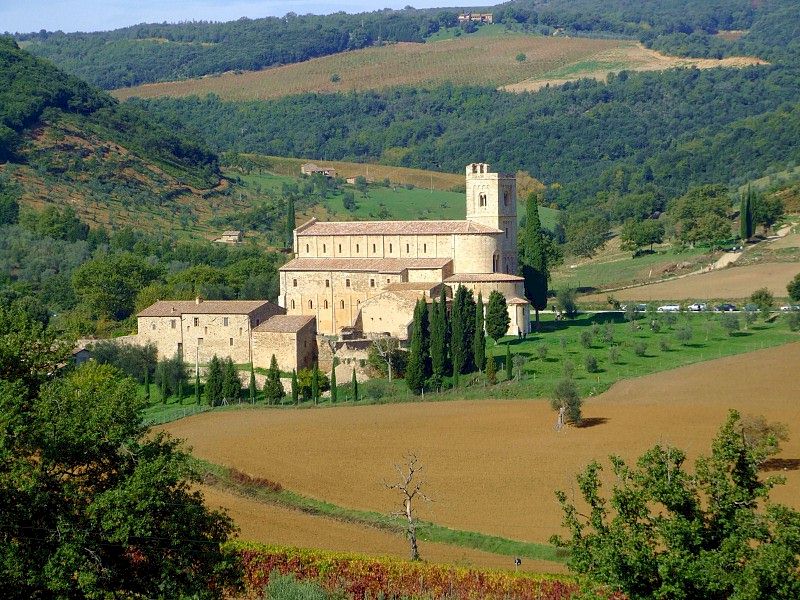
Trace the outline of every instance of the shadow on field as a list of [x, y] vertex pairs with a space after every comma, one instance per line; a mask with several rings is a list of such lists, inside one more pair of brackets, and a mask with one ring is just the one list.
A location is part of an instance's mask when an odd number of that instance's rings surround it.
[[772, 458], [765, 461], [762, 465], [762, 470], [767, 471], [790, 471], [800, 470], [800, 459]]
[[588, 428], [600, 425], [606, 424], [609, 419], [604, 417], [588, 417], [581, 420], [580, 428]]

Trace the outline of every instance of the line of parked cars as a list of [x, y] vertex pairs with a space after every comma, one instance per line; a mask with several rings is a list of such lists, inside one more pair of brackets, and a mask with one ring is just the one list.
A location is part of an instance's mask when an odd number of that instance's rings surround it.
[[[754, 304], [748, 304], [740, 309], [737, 305], [730, 303], [722, 303], [709, 308], [708, 304], [704, 302], [697, 302], [687, 306], [686, 309], [692, 312], [704, 312], [710, 310], [714, 312], [733, 312], [741, 310], [748, 312], [756, 312], [760, 309]], [[662, 313], [681, 312], [681, 305], [677, 304], [665, 304], [656, 308], [656, 312]], [[779, 310], [783, 312], [796, 311], [800, 311], [800, 304], [782, 305]], [[640, 313], [648, 312], [648, 304], [633, 304], [632, 306], [634, 311]], [[623, 305], [619, 307], [623, 312], [628, 310], [629, 305]]]

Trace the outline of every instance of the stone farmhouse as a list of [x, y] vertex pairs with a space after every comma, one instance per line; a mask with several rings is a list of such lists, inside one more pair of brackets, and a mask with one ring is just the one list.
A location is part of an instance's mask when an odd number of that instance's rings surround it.
[[486, 23], [493, 23], [493, 13], [463, 13], [458, 16], [458, 21], [461, 23], [465, 22]]
[[316, 174], [321, 174], [329, 178], [334, 178], [338, 175], [334, 168], [324, 167], [320, 167], [313, 163], [305, 163], [301, 165], [301, 174], [310, 176]]
[[316, 324], [312, 316], [286, 316], [282, 308], [268, 301], [205, 301], [198, 298], [193, 301], [159, 301], [138, 313], [138, 333], [136, 343], [143, 344], [153, 343], [158, 349], [159, 358], [171, 358], [179, 352], [187, 363], [207, 364], [214, 355], [224, 359], [230, 357], [237, 364], [253, 363], [255, 367], [267, 368], [274, 353], [281, 369], [288, 370], [311, 366], [316, 358]]
[[377, 221], [323, 222], [312, 219], [296, 228], [293, 242], [294, 258], [279, 269], [280, 291], [278, 303], [290, 315], [315, 317], [317, 333], [339, 337], [343, 330], [350, 336], [372, 337], [390, 334], [407, 340], [415, 303], [421, 296], [429, 300], [437, 296], [444, 285], [448, 296], [461, 284], [487, 299], [492, 290], [499, 290], [508, 300], [510, 321], [509, 334], [529, 331], [530, 321], [529, 304], [524, 298], [522, 277], [517, 276], [517, 220], [515, 175], [492, 173], [488, 164], [474, 163], [466, 166], [466, 219], [433, 221]]

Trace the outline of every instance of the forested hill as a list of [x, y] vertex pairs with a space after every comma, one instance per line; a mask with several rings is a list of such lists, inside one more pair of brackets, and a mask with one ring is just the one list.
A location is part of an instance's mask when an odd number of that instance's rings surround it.
[[[367, 13], [299, 16], [291, 13], [282, 18], [243, 19], [224, 23], [143, 24], [107, 32], [85, 33], [41, 32], [17, 36], [32, 53], [49, 59], [68, 72], [106, 89], [201, 76], [235, 70], [256, 70], [275, 65], [286, 64], [388, 42], [422, 42], [448, 28], [448, 36], [474, 31], [474, 24], [458, 25], [456, 9], [386, 10]], [[625, 37], [639, 40], [655, 49], [684, 56], [717, 57], [746, 54], [759, 56], [773, 62], [788, 61], [800, 55], [799, 17], [796, 0], [766, 0], [757, 3], [750, 0], [664, 0], [645, 2], [638, 0], [514, 0], [491, 8], [495, 22], [517, 30], [547, 35], [562, 31], [569, 35]], [[733, 39], [716, 35], [728, 30], [747, 31], [741, 38]]]
[[[129, 214], [123, 222], [142, 221], [143, 211], [163, 212], [170, 221], [174, 213], [190, 212], [195, 201], [226, 187], [227, 183], [221, 177], [217, 155], [188, 135], [175, 123], [157, 124], [141, 110], [129, 105], [122, 105], [105, 93], [18, 48], [10, 37], [0, 37], [0, 189], [11, 190], [20, 203], [35, 207], [47, 204], [70, 204], [86, 222], [102, 225], [112, 224], [115, 207]], [[152, 226], [156, 222], [152, 213], [145, 221]]]

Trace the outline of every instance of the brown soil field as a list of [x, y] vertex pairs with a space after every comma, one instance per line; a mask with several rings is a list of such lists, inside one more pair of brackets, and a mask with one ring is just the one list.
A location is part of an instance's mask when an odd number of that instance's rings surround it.
[[[412, 449], [426, 466], [427, 491], [434, 501], [419, 506], [420, 517], [443, 525], [518, 539], [543, 542], [560, 530], [561, 514], [553, 493], [557, 488], [576, 495], [575, 475], [591, 461], [614, 453], [631, 460], [659, 441], [687, 450], [691, 459], [709, 450], [711, 441], [730, 408], [787, 423], [790, 436], [780, 456], [800, 462], [800, 407], [796, 374], [800, 359], [800, 343], [707, 362], [620, 383], [604, 394], [585, 401], [584, 414], [593, 426], [554, 432], [554, 415], [545, 400], [497, 400], [399, 404], [307, 410], [266, 410], [254, 412], [219, 412], [194, 416], [165, 426], [168, 432], [187, 441], [197, 456], [280, 482], [285, 488], [348, 507], [391, 512], [397, 508], [398, 497], [383, 487], [394, 475], [394, 466]], [[774, 498], [800, 508], [800, 471], [786, 471], [788, 484], [775, 491]]]
[[[269, 99], [306, 92], [331, 92], [387, 88], [402, 85], [435, 85], [447, 82], [458, 84], [501, 86], [542, 76], [554, 70], [590, 59], [599, 53], [616, 48], [634, 46], [630, 41], [578, 38], [557, 38], [515, 34], [504, 34], [496, 36], [471, 36], [425, 43], [400, 43], [348, 52], [254, 72], [231, 73], [181, 81], [150, 84], [116, 90], [113, 95], [122, 100], [132, 96], [146, 97], [218, 94], [223, 100]], [[515, 60], [521, 52], [528, 58], [524, 61]], [[341, 79], [334, 83], [330, 78], [335, 72]]]
[[[342, 552], [353, 552], [402, 558], [408, 558], [408, 544], [404, 537], [376, 529], [317, 516], [278, 506], [266, 504], [225, 491], [205, 486], [200, 488], [209, 507], [225, 509], [240, 529], [239, 538], [243, 540], [294, 547], [309, 547]], [[461, 547], [420, 541], [421, 556], [427, 561], [485, 568], [513, 569], [513, 557], [499, 555]], [[524, 559], [521, 569], [532, 572], [565, 573], [566, 567], [558, 563]]]
[[[614, 296], [620, 300], [659, 301], [697, 299], [726, 299], [731, 300], [748, 298], [753, 291], [765, 286], [776, 296], [783, 297], [787, 296], [786, 285], [800, 269], [800, 264], [791, 261], [781, 263], [766, 263], [732, 267], [658, 283], [630, 288], [613, 292]], [[606, 302], [607, 293], [596, 294], [583, 296], [580, 299], [590, 302]]]

